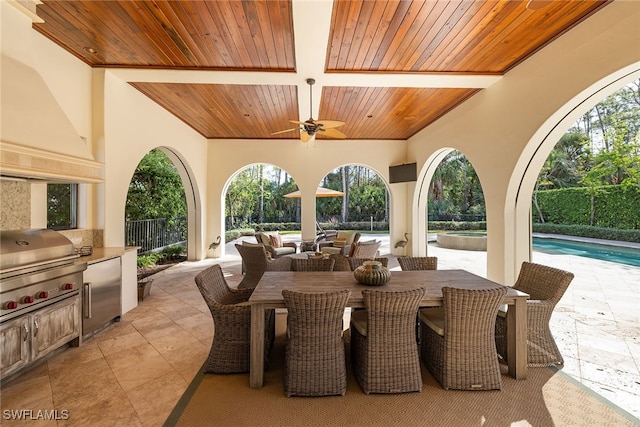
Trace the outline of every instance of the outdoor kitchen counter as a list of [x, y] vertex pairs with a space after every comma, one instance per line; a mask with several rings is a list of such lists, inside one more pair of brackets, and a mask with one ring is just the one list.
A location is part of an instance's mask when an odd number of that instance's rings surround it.
[[90, 265], [99, 262], [109, 259], [123, 256], [126, 252], [135, 251], [139, 248], [136, 247], [105, 247], [101, 248], [93, 248], [91, 255], [85, 256], [81, 256], [76, 259], [76, 263], [86, 263]]

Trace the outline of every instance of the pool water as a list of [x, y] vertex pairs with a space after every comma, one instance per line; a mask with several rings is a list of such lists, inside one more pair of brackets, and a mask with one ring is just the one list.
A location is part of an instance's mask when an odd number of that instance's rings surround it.
[[585, 257], [640, 267], [640, 249], [583, 242], [579, 242], [566, 240], [533, 237], [533, 249], [544, 253], [555, 254], [559, 253]]

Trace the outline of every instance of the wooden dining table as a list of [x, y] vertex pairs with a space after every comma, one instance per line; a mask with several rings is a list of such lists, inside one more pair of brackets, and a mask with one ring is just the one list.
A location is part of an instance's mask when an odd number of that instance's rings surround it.
[[[262, 388], [264, 379], [264, 364], [265, 310], [269, 309], [286, 308], [281, 291], [285, 289], [301, 292], [330, 292], [346, 289], [352, 290], [347, 307], [364, 307], [363, 299], [361, 291], [365, 289], [376, 289], [390, 291], [399, 291], [425, 287], [426, 291], [419, 307], [442, 306], [442, 288], [447, 286], [471, 289], [484, 289], [498, 285], [492, 281], [464, 270], [424, 270], [422, 271], [392, 271], [390, 281], [382, 286], [368, 286], [357, 283], [352, 272], [346, 271], [318, 272], [265, 272], [249, 299], [251, 306], [251, 347], [250, 370], [250, 388]], [[517, 379], [525, 379], [527, 374], [527, 328], [526, 301], [530, 295], [508, 287], [508, 291], [502, 303], [509, 305], [507, 313], [508, 371], [511, 376]]]

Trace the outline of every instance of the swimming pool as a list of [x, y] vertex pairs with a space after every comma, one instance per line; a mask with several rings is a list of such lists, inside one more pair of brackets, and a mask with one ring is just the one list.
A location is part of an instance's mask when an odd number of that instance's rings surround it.
[[552, 254], [557, 254], [559, 253], [579, 256], [602, 260], [640, 267], [640, 249], [583, 242], [572, 241], [559, 239], [533, 237], [533, 249], [540, 252]]

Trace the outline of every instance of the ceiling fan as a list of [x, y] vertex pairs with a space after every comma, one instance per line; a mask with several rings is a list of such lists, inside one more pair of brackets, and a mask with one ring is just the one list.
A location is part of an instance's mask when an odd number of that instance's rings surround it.
[[331, 120], [314, 120], [312, 117], [312, 87], [316, 80], [309, 77], [306, 81], [310, 88], [310, 118], [305, 121], [290, 120], [289, 122], [299, 125], [299, 127], [276, 132], [270, 135], [275, 135], [290, 132], [299, 129], [301, 141], [305, 143], [314, 138], [316, 134], [318, 134], [333, 138], [346, 138], [346, 135], [335, 128], [344, 125], [345, 123], [341, 121]]

